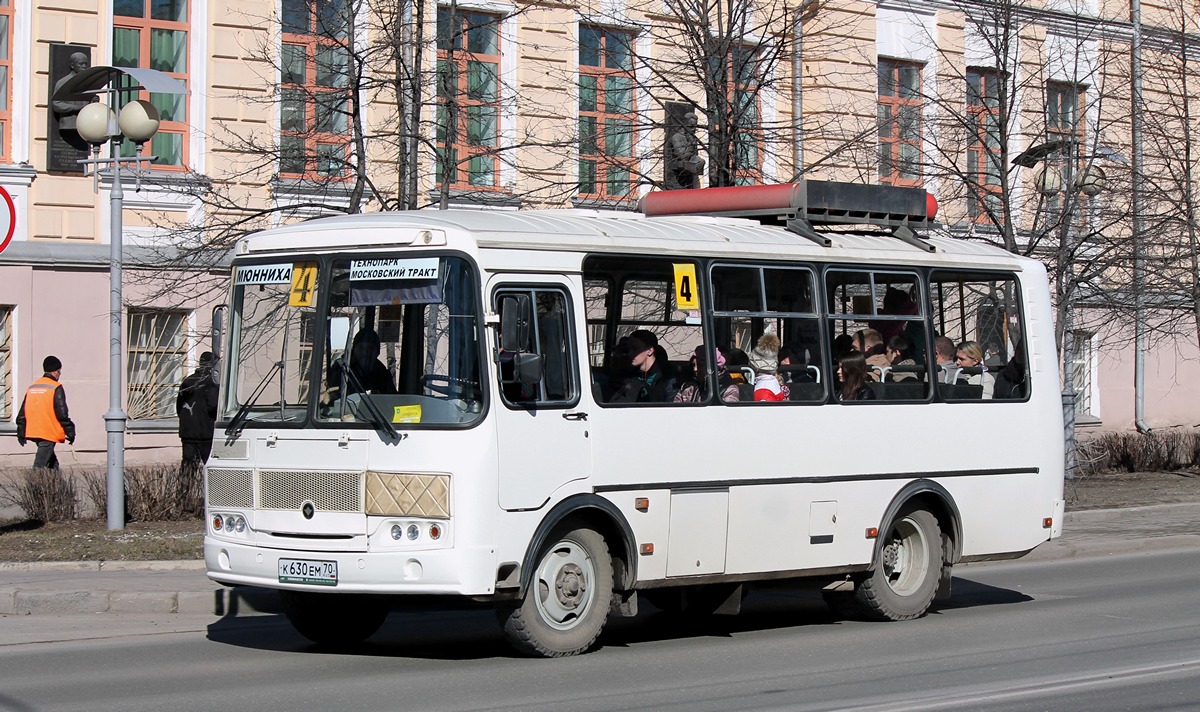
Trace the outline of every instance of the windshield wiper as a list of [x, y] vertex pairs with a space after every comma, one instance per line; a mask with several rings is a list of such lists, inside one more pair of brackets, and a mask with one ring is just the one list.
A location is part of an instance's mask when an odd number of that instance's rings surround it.
[[241, 433], [248, 418], [249, 411], [263, 391], [273, 375], [283, 369], [283, 360], [273, 363], [271, 370], [267, 373], [256, 387], [251, 396], [239, 409], [224, 432], [232, 440], [236, 439]]
[[[377, 430], [394, 440], [400, 440], [399, 434], [372, 400], [361, 382], [341, 356], [334, 361], [341, 369], [343, 373], [343, 380], [353, 386], [362, 397], [360, 402], [365, 403], [373, 426]], [[351, 394], [347, 391], [344, 398], [347, 403]]]

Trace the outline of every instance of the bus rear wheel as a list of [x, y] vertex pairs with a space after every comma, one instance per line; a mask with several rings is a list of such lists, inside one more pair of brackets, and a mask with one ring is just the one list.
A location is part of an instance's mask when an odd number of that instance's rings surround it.
[[347, 645], [361, 642], [373, 634], [382, 626], [390, 608], [384, 599], [372, 596], [324, 594], [284, 590], [280, 592], [285, 615], [297, 631], [312, 642], [324, 645]]
[[579, 523], [566, 522], [549, 539], [550, 543], [539, 556], [533, 576], [519, 605], [502, 608], [498, 612], [506, 637], [517, 650], [526, 654], [545, 657], [566, 657], [586, 652], [595, 644], [607, 618], [613, 594], [613, 572], [611, 556], [603, 536]]
[[836, 612], [872, 620], [897, 621], [914, 619], [925, 615], [935, 595], [943, 564], [940, 526], [932, 514], [922, 509], [908, 509], [901, 512], [888, 528], [874, 572], [858, 582], [852, 594], [835, 593], [825, 599]]

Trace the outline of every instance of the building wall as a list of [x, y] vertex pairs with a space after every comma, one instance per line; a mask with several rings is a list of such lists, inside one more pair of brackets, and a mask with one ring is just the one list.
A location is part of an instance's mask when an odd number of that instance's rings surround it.
[[[12, 53], [32, 60], [14, 64], [23, 74], [13, 80], [13, 164], [0, 166], [0, 182], [13, 196], [18, 212], [13, 248], [0, 256], [0, 305], [16, 305], [13, 380], [18, 391], [39, 375], [43, 355], [54, 353], [65, 361], [64, 379], [79, 432], [79, 460], [102, 463], [108, 374], [108, 185], [80, 176], [46, 171], [50, 43], [92, 46], [93, 64], [107, 64], [112, 56], [111, 7], [96, 0], [70, 0], [50, 6], [15, 0], [17, 20]], [[810, 178], [875, 181], [878, 56], [924, 61], [927, 85], [949, 97], [961, 92], [962, 72], [979, 61], [963, 11], [934, 10], [919, 3], [884, 5], [863, 0], [830, 0], [804, 24], [802, 78], [796, 83], [785, 54], [763, 112], [785, 127], [794, 124], [792, 86], [802, 87], [805, 165]], [[227, 212], [310, 200], [277, 179], [270, 163], [251, 168], [245, 145], [271, 145], [278, 137], [276, 2], [205, 1], [191, 8], [191, 166], [228, 194]], [[464, 9], [520, 10], [506, 25], [504, 70], [514, 112], [506, 119], [515, 139], [528, 136], [541, 141], [506, 157], [515, 205], [570, 205], [577, 152], [568, 139], [576, 132], [579, 21], [640, 30], [639, 49], [665, 61], [680, 56], [678, 48], [655, 38], [655, 28], [670, 20], [661, 1], [519, 6], [488, 2], [460, 2]], [[1156, 346], [1147, 359], [1147, 416], [1155, 426], [1200, 420], [1196, 351], [1185, 341]], [[138, 249], [168, 225], [199, 225], [222, 217], [166, 182], [127, 192], [126, 244]], [[1129, 339], [1107, 339], [1095, 351], [1095, 402], [1100, 428], [1127, 428], [1132, 424], [1132, 358]], [[385, 86], [364, 94], [370, 131], [383, 135], [368, 142], [371, 180], [387, 196], [394, 197], [399, 162], [386, 130], [395, 121], [396, 96]], [[207, 338], [208, 310], [222, 292], [184, 289], [171, 298], [132, 280], [125, 285], [127, 302], [137, 306], [178, 307], [189, 311], [189, 365], [193, 365]], [[664, 104], [680, 98], [661, 86], [638, 94], [638, 109], [646, 116], [636, 145], [648, 175], [662, 175]], [[1062, 16], [1022, 25], [1018, 65], [1034, 88], [1059, 71], [1047, 66], [1048, 49], [1063, 32]], [[176, 449], [171, 422], [131, 424], [128, 461], [174, 459]], [[1129, 153], [1121, 107], [1128, 105], [1127, 90], [1117, 86], [1105, 108], [1106, 142]], [[1036, 137], [1044, 110], [1033, 90], [1020, 98], [1018, 152]], [[775, 143], [768, 181], [790, 180], [796, 160], [787, 139]], [[435, 192], [430, 151], [424, 148], [418, 166], [424, 200]], [[1114, 25], [1106, 43], [1092, 43], [1120, 56], [1125, 29]], [[1126, 6], [1107, 2], [1095, 10], [1125, 23]], [[0, 457], [25, 457], [11, 437], [0, 437]], [[963, 219], [965, 203], [947, 201], [942, 214], [954, 222]], [[1167, 11], [1147, 5], [1147, 22], [1172, 23]], [[201, 276], [158, 275], [159, 282], [198, 283]], [[296, 218], [283, 212], [250, 222], [257, 226]], [[943, 177], [928, 187], [952, 196], [955, 188]], [[1032, 172], [1021, 171], [1017, 195], [1031, 182]], [[433, 37], [436, 14], [430, 4], [426, 33]], [[1117, 61], [1103, 75], [1120, 78], [1122, 65]], [[365, 48], [380, 37], [370, 29], [362, 37]], [[700, 86], [682, 86], [684, 94], [703, 96]], [[924, 108], [929, 123], [940, 117], [936, 107]], [[381, 201], [372, 198], [365, 209], [378, 210]], [[12, 431], [12, 422], [0, 424], [0, 435]], [[375, 78], [388, 79], [391, 68], [386, 66]], [[1120, 224], [1110, 227], [1116, 235], [1129, 228]], [[188, 180], [187, 174], [172, 173], [171, 180]], [[424, 66], [434, 65], [431, 47]]]

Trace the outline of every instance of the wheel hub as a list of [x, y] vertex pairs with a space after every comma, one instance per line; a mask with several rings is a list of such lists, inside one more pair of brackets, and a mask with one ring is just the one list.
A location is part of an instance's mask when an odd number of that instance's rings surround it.
[[895, 541], [885, 546], [882, 552], [882, 562], [885, 570], [890, 571], [894, 569], [899, 559], [899, 545]]
[[583, 600], [586, 593], [586, 582], [582, 568], [573, 563], [568, 563], [559, 569], [555, 582], [556, 595], [559, 602], [564, 608], [576, 608]]

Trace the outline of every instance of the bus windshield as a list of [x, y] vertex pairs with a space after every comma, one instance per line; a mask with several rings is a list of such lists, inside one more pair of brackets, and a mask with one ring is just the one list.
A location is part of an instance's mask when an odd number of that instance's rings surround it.
[[[316, 323], [315, 294], [316, 263], [295, 263], [238, 265], [235, 271], [231, 331], [232, 387], [224, 391], [223, 419], [234, 421], [233, 430], [248, 422], [302, 422], [306, 416], [308, 399], [312, 392], [311, 373], [314, 328]], [[293, 270], [297, 280], [306, 291], [293, 289]]]
[[471, 423], [481, 416], [483, 403], [477, 312], [479, 301], [472, 267], [463, 258], [429, 256], [397, 258], [342, 258], [331, 261], [326, 338], [317, 415], [319, 422], [367, 422], [386, 429], [383, 420], [397, 427], [420, 424], [447, 425]]
[[[459, 257], [383, 258], [379, 259], [335, 258], [320, 262], [242, 265], [236, 267], [230, 339], [231, 378], [222, 415], [235, 431], [261, 423], [305, 422], [314, 404], [317, 423], [365, 423], [385, 432], [406, 425], [454, 425], [474, 422], [483, 411], [479, 339], [478, 292], [470, 263]], [[325, 300], [316, 299], [322, 289], [329, 293]]]

